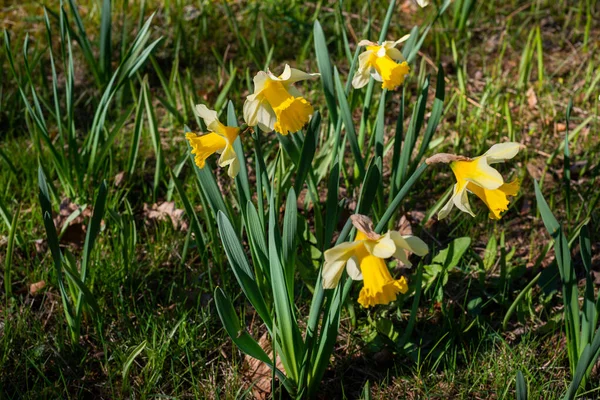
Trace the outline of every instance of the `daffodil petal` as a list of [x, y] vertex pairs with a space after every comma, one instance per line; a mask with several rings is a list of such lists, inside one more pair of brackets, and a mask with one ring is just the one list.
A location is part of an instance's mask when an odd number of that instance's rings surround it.
[[256, 95], [249, 95], [243, 105], [243, 116], [246, 123], [250, 126], [256, 126], [258, 123], [258, 115], [259, 109], [261, 105], [261, 101], [257, 97]]
[[209, 130], [216, 133], [220, 133], [220, 129], [222, 126], [218, 119], [218, 115], [216, 111], [208, 109], [209, 108], [202, 104], [197, 104], [195, 107], [196, 114], [201, 118], [202, 118], [205, 124]]
[[377, 45], [377, 43], [375, 43], [369, 40], [363, 39], [358, 44], [358, 46], [364, 47], [366, 46], [370, 46]]
[[331, 248], [324, 253], [324, 257], [325, 261], [322, 269], [323, 287], [326, 289], [334, 288], [337, 284], [341, 276], [344, 267], [350, 257], [352, 257], [357, 246], [361, 246], [362, 242], [353, 241], [355, 242], [345, 242]]
[[458, 184], [454, 184], [453, 194], [443, 207], [442, 207], [438, 213], [438, 218], [439, 220], [443, 219], [447, 217], [454, 206], [454, 196], [455, 196], [457, 192]]
[[362, 280], [363, 278], [362, 272], [358, 266], [358, 260], [353, 256], [348, 259], [348, 260], [346, 264], [346, 270], [350, 278], [354, 280]]
[[352, 81], [352, 85], [354, 88], [359, 89], [367, 85], [370, 79], [370, 73], [371, 67], [368, 62], [369, 59], [372, 53], [371, 51], [365, 51], [359, 55], [359, 67], [354, 76]]
[[364, 245], [368, 252], [373, 255], [379, 258], [385, 259], [390, 257], [394, 254], [396, 250], [396, 246], [394, 242], [390, 236], [390, 232], [386, 233], [386, 234], [376, 241], [370, 240], [365, 240]]
[[469, 202], [466, 188], [467, 186], [467, 182], [464, 182], [464, 185], [457, 185], [456, 192], [452, 199], [453, 199], [454, 205], [462, 211], [467, 213], [474, 217], [476, 216], [471, 209]]
[[506, 160], [511, 159], [516, 156], [521, 146], [519, 143], [513, 142], [507, 142], [493, 145], [484, 155], [486, 159], [488, 164], [491, 164], [505, 161]]
[[395, 48], [388, 48], [386, 52], [387, 56], [388, 56], [395, 61], [399, 62], [400, 61], [404, 61], [404, 57], [401, 52], [401, 51]]
[[304, 80], [313, 79], [321, 75], [318, 73], [307, 73], [297, 69], [292, 68], [286, 63], [283, 73], [279, 77], [279, 79], [287, 84], [292, 84], [296, 82]]
[[429, 251], [427, 244], [423, 240], [418, 237], [410, 235], [402, 235], [396, 231], [390, 231], [390, 237], [394, 242], [396, 247], [408, 250], [416, 255], [421, 257], [426, 255]]
[[496, 189], [501, 186], [504, 182], [501, 174], [495, 169], [489, 165], [488, 165], [486, 157], [479, 157], [476, 161], [476, 165], [466, 178], [466, 180], [477, 184], [478, 185], [491, 190]]
[[340, 279], [344, 269], [344, 265], [346, 264], [347, 260], [338, 260], [333, 262], [325, 262], [323, 266], [322, 275], [322, 284], [324, 289], [332, 289], [336, 287]]
[[275, 124], [277, 120], [276, 114], [270, 105], [266, 101], [262, 101], [260, 105], [257, 112], [257, 124], [261, 130], [265, 132], [269, 132], [274, 130]]

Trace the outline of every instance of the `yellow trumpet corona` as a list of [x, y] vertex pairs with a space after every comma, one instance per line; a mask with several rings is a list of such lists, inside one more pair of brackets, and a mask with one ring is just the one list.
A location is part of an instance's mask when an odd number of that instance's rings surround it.
[[254, 77], [254, 93], [248, 96], [244, 104], [243, 112], [246, 123], [251, 126], [258, 125], [261, 130], [268, 132], [274, 130], [283, 135], [300, 130], [309, 120], [314, 111], [312, 106], [298, 91], [293, 85], [296, 82], [317, 77], [319, 74], [309, 74], [293, 68], [286, 64], [284, 71], [280, 76], [276, 76], [269, 71], [265, 72], [261, 71]]
[[206, 126], [210, 133], [200, 136], [190, 132], [186, 133], [186, 138], [192, 148], [192, 152], [195, 156], [195, 163], [199, 168], [203, 168], [208, 157], [215, 153], [221, 154], [218, 163], [219, 167], [224, 167], [229, 166], [228, 175], [232, 178], [236, 176], [239, 171], [239, 162], [236, 154], [233, 148], [233, 144], [239, 135], [239, 128], [226, 126], [219, 121], [216, 111], [208, 109], [205, 105], [197, 105], [195, 111], [198, 116], [203, 119]]
[[352, 216], [352, 222], [358, 231], [354, 241], [340, 244], [326, 251], [322, 274], [323, 288], [328, 289], [336, 287], [345, 267], [348, 274], [353, 280], [363, 280], [364, 284], [359, 295], [358, 302], [364, 307], [369, 307], [379, 304], [387, 304], [395, 300], [398, 293], [406, 293], [408, 289], [406, 278], [394, 279], [391, 275], [384, 259], [394, 256], [405, 264], [410, 266], [406, 251], [422, 256], [428, 254], [428, 246], [420, 239], [413, 236], [404, 236], [396, 231], [390, 231], [382, 236], [373, 231], [371, 219], [359, 214]]
[[366, 50], [359, 55], [359, 67], [353, 79], [352, 84], [354, 88], [362, 88], [369, 82], [370, 76], [382, 83], [382, 89], [394, 90], [404, 82], [404, 78], [411, 71], [402, 54], [395, 46], [406, 40], [409, 36], [406, 36], [397, 41], [385, 41], [381, 44], [376, 43], [366, 40], [359, 41], [359, 46], [366, 46]]

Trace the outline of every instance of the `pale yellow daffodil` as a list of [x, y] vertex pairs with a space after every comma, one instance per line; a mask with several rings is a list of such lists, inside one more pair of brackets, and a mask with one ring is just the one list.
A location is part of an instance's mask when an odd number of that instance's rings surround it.
[[507, 196], [514, 196], [519, 192], [520, 184], [518, 178], [506, 184], [500, 173], [489, 165], [511, 159], [519, 152], [520, 143], [509, 142], [494, 145], [483, 155], [472, 159], [467, 157], [444, 154], [439, 154], [428, 159], [426, 163], [439, 162], [449, 163], [457, 181], [454, 187], [453, 194], [449, 201], [442, 207], [438, 214], [439, 219], [445, 218], [450, 212], [454, 206], [471, 215], [475, 216], [470, 206], [467, 193], [472, 192], [483, 201], [490, 210], [489, 215], [490, 219], [501, 219], [501, 213], [507, 210], [509, 202]]
[[300, 81], [318, 77], [319, 73], [306, 73], [293, 68], [286, 64], [284, 71], [280, 76], [276, 76], [270, 72], [259, 71], [254, 78], [254, 93], [248, 96], [244, 104], [243, 111], [244, 119], [249, 126], [254, 126], [258, 125], [260, 129], [266, 132], [274, 130], [283, 135], [300, 130], [309, 120], [314, 111], [312, 106], [298, 91], [292, 84]]
[[240, 165], [236, 154], [233, 148], [234, 141], [238, 138], [240, 129], [236, 127], [232, 127], [226, 126], [219, 121], [216, 111], [208, 109], [205, 105], [196, 105], [195, 111], [198, 116], [203, 119], [206, 126], [210, 133], [200, 136], [190, 132], [186, 133], [186, 138], [192, 148], [192, 152], [195, 156], [195, 163], [200, 169], [205, 166], [206, 160], [209, 156], [215, 153], [221, 154], [218, 163], [219, 167], [224, 167], [229, 166], [228, 175], [233, 178], [238, 174]]
[[359, 46], [366, 46], [366, 50], [359, 55], [359, 66], [357, 71], [353, 78], [352, 83], [353, 87], [358, 89], [364, 87], [369, 82], [370, 76], [382, 83], [382, 89], [394, 90], [403, 83], [406, 75], [410, 72], [410, 68], [399, 50], [394, 48], [400, 43], [408, 39], [408, 34], [402, 38], [396, 41], [385, 41], [381, 44], [375, 43], [367, 40], [363, 40], [358, 43]]
[[406, 293], [408, 289], [406, 278], [393, 279], [384, 260], [393, 256], [406, 265], [411, 266], [406, 250], [421, 256], [428, 254], [428, 246], [419, 238], [407, 235], [402, 235], [396, 231], [390, 231], [382, 236], [373, 231], [372, 222], [368, 217], [356, 214], [352, 216], [352, 221], [357, 230], [357, 234], [353, 242], [346, 242], [327, 250], [324, 254], [325, 261], [322, 271], [322, 281], [324, 289], [336, 288], [345, 267], [348, 274], [353, 280], [364, 280], [364, 285], [360, 292], [358, 302], [364, 307], [370, 307], [379, 304], [387, 304], [396, 299], [398, 293]]

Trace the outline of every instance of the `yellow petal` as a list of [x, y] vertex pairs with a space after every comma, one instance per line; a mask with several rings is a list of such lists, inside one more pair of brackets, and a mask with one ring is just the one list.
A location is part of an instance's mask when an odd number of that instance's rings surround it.
[[393, 279], [384, 261], [379, 258], [369, 254], [360, 259], [360, 267], [363, 277], [364, 285], [360, 292], [358, 302], [364, 307], [370, 307], [379, 304], [387, 304], [396, 300], [398, 293], [406, 293], [408, 289], [406, 279], [403, 277], [398, 280]]
[[489, 218], [497, 220], [501, 218], [501, 213], [507, 210], [509, 202], [507, 196], [515, 196], [518, 192], [520, 187], [520, 183], [518, 179], [516, 179], [511, 182], [504, 184], [497, 189], [491, 190], [486, 189], [472, 183], [468, 184], [467, 189], [474, 193], [477, 196], [486, 204], [490, 211]]
[[193, 133], [189, 132], [185, 135], [192, 148], [192, 152], [195, 156], [195, 163], [199, 168], [203, 168], [208, 157], [214, 153], [223, 151], [226, 146], [226, 140], [221, 136], [215, 133], [210, 133], [205, 135], [199, 136]]

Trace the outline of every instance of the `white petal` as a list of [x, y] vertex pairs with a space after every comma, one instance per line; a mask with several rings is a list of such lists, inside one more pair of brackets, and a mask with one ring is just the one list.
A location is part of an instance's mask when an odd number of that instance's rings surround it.
[[[381, 45], [377, 51], [377, 56], [379, 57], [383, 57], [387, 54], [387, 50], [385, 46], [383, 44], [382, 47]], [[391, 41], [390, 43], [392, 43]]]
[[484, 155], [486, 157], [488, 164], [491, 164], [506, 161], [504, 160], [512, 159], [518, 152], [520, 148], [520, 144], [515, 142], [508, 142], [506, 143], [496, 144], [491, 147]]
[[346, 270], [350, 278], [354, 280], [363, 280], [362, 272], [358, 266], [358, 260], [354, 256], [350, 258], [349, 258], [346, 265]]
[[381, 76], [379, 74], [375, 69], [372, 69], [371, 73], [371, 77], [377, 81], [379, 82], [383, 82], [383, 80]]
[[391, 232], [386, 233], [386, 234], [376, 241], [368, 240], [364, 241], [365, 248], [373, 255], [379, 258], [384, 259], [391, 257], [396, 251], [396, 246], [394, 242], [390, 236]]
[[257, 95], [251, 95], [247, 97], [247, 98], [243, 106], [243, 116], [246, 123], [250, 126], [256, 126], [258, 123], [258, 110], [261, 105], [261, 101], [257, 99]]
[[274, 130], [274, 126], [276, 122], [277, 118], [275, 113], [271, 106], [265, 101], [263, 101], [258, 108], [257, 115], [257, 124], [261, 130], [265, 132], [269, 132]]
[[456, 207], [460, 209], [460, 210], [469, 214], [474, 217], [475, 217], [475, 215], [471, 209], [468, 198], [466, 187], [466, 185], [465, 184], [464, 188], [455, 194], [452, 199]]
[[292, 68], [286, 63], [283, 73], [279, 77], [279, 79], [287, 84], [291, 84], [299, 81], [311, 79], [318, 77], [321, 74], [317, 73], [308, 73]]
[[340, 279], [343, 272], [343, 268], [346, 263], [346, 260], [338, 260], [330, 263], [326, 262], [324, 263], [322, 273], [322, 284], [324, 289], [332, 289], [336, 287]]
[[369, 40], [361, 40], [358, 44], [358, 46], [369, 46], [376, 45], [378, 44]]
[[254, 93], [255, 95], [260, 93], [263, 89], [266, 81], [272, 77], [264, 71], [259, 71], [255, 76], [253, 79], [254, 85]]
[[367, 85], [370, 79], [370, 71], [371, 67], [367, 63], [369, 58], [373, 51], [365, 51], [359, 55], [359, 66], [353, 78], [352, 82], [352, 86], [357, 89], [359, 89]]
[[401, 51], [395, 48], [389, 48], [391, 49], [387, 49], [386, 54], [392, 59], [396, 61], [404, 61], [404, 57], [401, 52]]
[[410, 235], [402, 235], [396, 231], [392, 231], [391, 237], [396, 245], [396, 247], [400, 247], [409, 251], [421, 257], [426, 255], [429, 251], [427, 244], [422, 240], [418, 237]]
[[407, 34], [405, 35], [396, 41], [394, 43], [394, 47], [401, 43], [405, 42], [406, 41], [410, 38], [410, 34]]
[[447, 217], [454, 206], [454, 196], [456, 193], [459, 184], [455, 184], [454, 187], [453, 194], [447, 202], [440, 210], [438, 213], [438, 218], [439, 220], [443, 219]]
[[429, 4], [429, 0], [416, 0], [419, 6], [423, 8], [427, 6]]
[[209, 108], [202, 104], [197, 104], [195, 107], [195, 111], [198, 116], [203, 119], [205, 124], [209, 130], [216, 133], [220, 133], [220, 129], [219, 129], [221, 125], [218, 119], [218, 115], [216, 111], [208, 109]]

